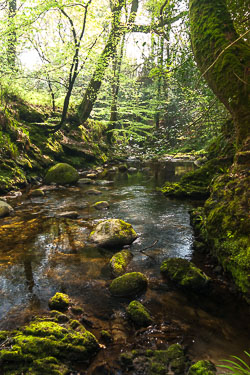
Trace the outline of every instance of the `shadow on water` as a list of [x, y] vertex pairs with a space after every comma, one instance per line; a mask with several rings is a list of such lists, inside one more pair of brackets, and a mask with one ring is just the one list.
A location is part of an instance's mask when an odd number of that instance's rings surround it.
[[[113, 172], [105, 175], [105, 179], [114, 183], [93, 186], [101, 192], [99, 196], [87, 194], [90, 186], [48, 189], [44, 197], [31, 198], [24, 196], [15, 201], [15, 215], [1, 220], [0, 234], [2, 245], [0, 253], [0, 329], [10, 329], [24, 323], [32, 315], [46, 311], [49, 298], [58, 291], [67, 293], [84, 307], [85, 312], [94, 323], [94, 330], [97, 335], [101, 328], [113, 331], [116, 348], [107, 349], [119, 352], [124, 345], [131, 349], [137, 345], [152, 348], [162, 348], [166, 344], [177, 342], [187, 345], [193, 357], [218, 359], [232, 354], [239, 355], [247, 348], [248, 332], [246, 314], [247, 307], [227, 294], [226, 290], [203, 296], [187, 295], [183, 292], [172, 288], [162, 279], [159, 270], [162, 260], [167, 257], [181, 257], [191, 259], [193, 235], [188, 212], [193, 203], [166, 199], [155, 189], [166, 181], [177, 181], [182, 174], [193, 169], [192, 163], [167, 162], [137, 165], [137, 171], [130, 173]], [[124, 315], [129, 300], [112, 298], [109, 293], [108, 286], [112, 277], [108, 265], [109, 259], [118, 249], [107, 250], [95, 247], [87, 241], [94, 223], [103, 218], [120, 218], [131, 223], [140, 236], [130, 248], [134, 256], [127, 271], [140, 271], [146, 274], [150, 281], [148, 291], [143, 295], [138, 297], [151, 312], [155, 320], [155, 326], [135, 336], [134, 330], [126, 322]], [[110, 209], [105, 211], [97, 211], [90, 205], [99, 200], [107, 200], [110, 204]], [[59, 212], [76, 210], [80, 217], [76, 220], [59, 217]]]

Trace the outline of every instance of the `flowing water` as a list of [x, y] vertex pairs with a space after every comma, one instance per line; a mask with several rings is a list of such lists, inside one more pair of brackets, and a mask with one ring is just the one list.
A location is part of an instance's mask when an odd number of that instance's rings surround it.
[[[0, 220], [1, 249], [0, 254], [0, 329], [12, 329], [26, 322], [33, 315], [47, 311], [49, 298], [57, 291], [66, 293], [83, 306], [87, 318], [91, 323], [92, 332], [98, 336], [101, 329], [106, 329], [112, 332], [115, 344], [108, 349], [110, 355], [113, 359], [125, 347], [129, 349], [136, 347], [163, 348], [169, 343], [179, 342], [188, 348], [189, 355], [193, 358], [209, 358], [215, 361], [233, 354], [240, 355], [249, 348], [248, 333], [247, 306], [229, 293], [222, 280], [214, 280], [215, 291], [207, 295], [188, 295], [184, 292], [172, 288], [161, 277], [159, 268], [163, 259], [167, 257], [180, 257], [192, 259], [192, 247], [193, 235], [188, 212], [194, 203], [167, 199], [155, 189], [167, 180], [176, 182], [185, 171], [192, 170], [193, 166], [190, 162], [166, 162], [137, 165], [137, 172], [130, 173], [114, 170], [106, 174], [93, 188], [100, 190], [100, 196], [89, 194], [88, 190], [94, 186], [86, 185], [68, 188], [62, 187], [48, 187], [44, 197], [30, 197], [25, 194], [9, 202], [15, 208], [14, 215]], [[130, 300], [111, 297], [108, 290], [108, 286], [112, 278], [109, 267], [109, 259], [118, 249], [107, 250], [93, 246], [88, 240], [89, 233], [96, 222], [104, 218], [120, 218], [132, 224], [139, 236], [130, 249], [134, 256], [127, 271], [141, 271], [149, 278], [149, 286], [147, 292], [137, 298], [150, 310], [156, 324], [138, 334], [125, 320], [125, 309]], [[98, 211], [90, 205], [96, 202], [106, 200], [111, 204], [108, 210]], [[63, 212], [75, 210], [80, 216], [74, 220], [58, 216]], [[99, 354], [100, 360], [104, 354]]]

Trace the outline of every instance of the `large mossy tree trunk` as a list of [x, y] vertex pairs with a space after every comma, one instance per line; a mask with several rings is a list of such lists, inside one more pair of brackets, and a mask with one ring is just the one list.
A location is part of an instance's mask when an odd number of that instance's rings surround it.
[[250, 90], [249, 68], [250, 64], [250, 46], [244, 41], [244, 37], [237, 35], [231, 17], [227, 8], [225, 0], [190, 0], [189, 4], [192, 44], [193, 50], [198, 66], [214, 93], [227, 108], [232, 116], [236, 130], [237, 144], [240, 149], [245, 140], [249, 135], [250, 125], [250, 112], [249, 108]]

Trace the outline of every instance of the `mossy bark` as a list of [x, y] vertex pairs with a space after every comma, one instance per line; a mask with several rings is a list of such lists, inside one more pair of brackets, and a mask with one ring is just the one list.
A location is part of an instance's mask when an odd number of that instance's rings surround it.
[[199, 68], [213, 91], [230, 112], [234, 121], [236, 131], [238, 147], [240, 148], [244, 141], [249, 135], [250, 111], [249, 112], [250, 82], [249, 75], [250, 49], [249, 45], [245, 42], [243, 37], [240, 39], [235, 30], [234, 26], [227, 8], [225, 0], [190, 0], [189, 3], [192, 45], [194, 54]]

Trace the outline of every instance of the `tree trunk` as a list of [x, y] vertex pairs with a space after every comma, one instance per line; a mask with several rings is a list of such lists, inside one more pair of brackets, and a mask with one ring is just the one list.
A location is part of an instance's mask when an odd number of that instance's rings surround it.
[[8, 18], [10, 30], [9, 33], [8, 38], [7, 57], [8, 63], [11, 69], [14, 69], [16, 64], [16, 32], [14, 22], [14, 18], [16, 14], [17, 8], [17, 1], [15, 0], [9, 0], [9, 11]]
[[243, 37], [239, 37], [236, 32], [234, 26], [224, 0], [190, 0], [189, 5], [191, 29], [191, 35], [193, 51], [198, 65], [209, 85], [221, 102], [224, 104], [231, 114], [235, 125], [238, 148], [240, 148], [245, 140], [249, 135], [249, 125], [250, 121], [249, 100], [250, 93], [249, 76], [250, 49]]
[[83, 99], [79, 107], [79, 117], [82, 123], [87, 120], [92, 110], [93, 106], [95, 102], [107, 67], [108, 67], [110, 58], [116, 51], [117, 46], [120, 41], [122, 36], [121, 23], [121, 13], [122, 9], [125, 4], [124, 0], [119, 0], [118, 4], [113, 8], [112, 13], [112, 25], [108, 40], [98, 61], [97, 66], [93, 75], [87, 88]]

